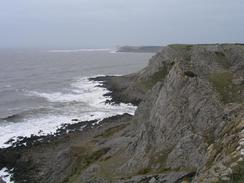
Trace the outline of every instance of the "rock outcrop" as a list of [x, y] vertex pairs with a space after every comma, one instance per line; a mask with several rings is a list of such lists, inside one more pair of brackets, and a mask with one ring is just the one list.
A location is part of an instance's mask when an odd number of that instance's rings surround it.
[[135, 117], [138, 122], [139, 127], [136, 127], [138, 136], [132, 144], [133, 157], [131, 159], [135, 162], [131, 164], [127, 164], [127, 169], [142, 167], [148, 172], [152, 172], [164, 170], [171, 171], [188, 170], [190, 174], [196, 172], [193, 182], [215, 182], [227, 180], [231, 180], [236, 173], [231, 168], [231, 164], [236, 166], [240, 169], [238, 162], [242, 160], [242, 155], [240, 141], [240, 137], [243, 132], [244, 106], [243, 107], [244, 93], [244, 87], [243, 83], [244, 71], [244, 49], [243, 45], [172, 45], [165, 48], [151, 60], [149, 66], [141, 73], [140, 78], [149, 78], [161, 69], [167, 73], [155, 86], [151, 89], [138, 109]]
[[[102, 182], [107, 183], [114, 182], [129, 183], [146, 182], [153, 183], [162, 182], [169, 183], [192, 182], [196, 183], [203, 182], [209, 183], [224, 182], [244, 182], [244, 175], [244, 66], [244, 45], [238, 44], [215, 44], [213, 45], [170, 45], [165, 47], [150, 60], [148, 66], [140, 72], [126, 76], [114, 77], [100, 77], [95, 79], [104, 81], [104, 85], [111, 90], [114, 102], [132, 102], [139, 105], [135, 116], [115, 119], [113, 123], [106, 123], [102, 125], [69, 139], [40, 145], [21, 152], [14, 166], [26, 163], [31, 166], [27, 169], [22, 169], [22, 174], [27, 175], [24, 180], [32, 180], [32, 182], [78, 182]], [[21, 176], [16, 172], [15, 177], [19, 181]]]

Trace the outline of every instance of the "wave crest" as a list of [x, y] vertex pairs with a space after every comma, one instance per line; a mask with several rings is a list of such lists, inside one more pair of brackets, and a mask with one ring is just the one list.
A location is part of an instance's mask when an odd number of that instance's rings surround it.
[[0, 123], [0, 148], [11, 146], [11, 144], [4, 144], [11, 139], [16, 139], [20, 136], [29, 137], [33, 134], [34, 135], [44, 135], [55, 133], [58, 128], [64, 124], [70, 124], [77, 123], [77, 120], [72, 119], [78, 119], [78, 121], [85, 121], [96, 120], [100, 121], [105, 118], [126, 113], [133, 115], [136, 109], [136, 107], [130, 104], [126, 104], [114, 105], [107, 103], [106, 101], [111, 99], [111, 97], [105, 94], [109, 92], [106, 88], [101, 87], [101, 82], [95, 81], [90, 81], [88, 77], [84, 77], [78, 79], [71, 83], [70, 88], [67, 88], [66, 93], [58, 92], [46, 93], [48, 92], [28, 91], [23, 91], [29, 96], [40, 97], [46, 99], [50, 105], [45, 108], [34, 109], [29, 111], [25, 111], [19, 114], [15, 114], [5, 119], [4, 118], [4, 122]]
[[60, 49], [62, 50], [50, 50], [47, 52], [52, 53], [67, 53], [82, 52], [108, 52], [115, 53], [116, 51], [116, 50], [109, 48], [104, 48], [102, 49], [72, 49], [68, 50], [62, 49], [64, 50]]

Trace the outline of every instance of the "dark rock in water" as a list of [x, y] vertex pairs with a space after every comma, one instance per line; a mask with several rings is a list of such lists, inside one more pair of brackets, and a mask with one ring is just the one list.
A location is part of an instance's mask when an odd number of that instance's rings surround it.
[[4, 143], [6, 144], [10, 144], [15, 141], [12, 137], [11, 139], [10, 139], [6, 142]]
[[[67, 183], [76, 182], [94, 182], [104, 183], [117, 182], [121, 183], [129, 182], [133, 183], [146, 182], [163, 182], [168, 183], [191, 182], [195, 183], [204, 182], [208, 183], [215, 182], [244, 182], [244, 175], [244, 103], [244, 88], [238, 80], [244, 76], [244, 47], [240, 44], [216, 44], [212, 45], [170, 45], [165, 47], [150, 60], [148, 66], [137, 73], [124, 76], [110, 76], [93, 78], [90, 80], [102, 81], [104, 86], [111, 91], [108, 95], [112, 97], [112, 103], [128, 102], [139, 105], [134, 116], [126, 114], [105, 119], [98, 124], [94, 121], [63, 126], [56, 136], [43, 137], [41, 143], [33, 136], [31, 140], [25, 139], [20, 140], [28, 143], [27, 147], [18, 146], [0, 151], [0, 165], [14, 169], [14, 177], [17, 182], [27, 181], [40, 183], [63, 182]], [[66, 130], [72, 131], [66, 134]]]
[[11, 122], [13, 122], [17, 121], [23, 117], [21, 114], [15, 114], [11, 115], [7, 117], [2, 119], [3, 120]]
[[131, 103], [135, 105], [139, 105], [145, 93], [146, 92], [142, 91], [139, 93], [131, 88], [132, 89], [128, 90], [130, 85], [132, 84], [134, 79], [135, 79], [134, 76], [130, 75], [128, 76], [117, 77], [115, 76], [103, 76], [94, 78], [90, 78], [90, 80], [96, 81], [100, 81], [102, 82], [102, 86], [99, 87], [104, 87], [108, 89], [110, 92], [107, 93], [103, 96], [109, 96], [113, 99], [110, 100], [107, 100], [106, 103], [114, 104], [127, 103]]
[[73, 119], [70, 121], [80, 121], [77, 119]]

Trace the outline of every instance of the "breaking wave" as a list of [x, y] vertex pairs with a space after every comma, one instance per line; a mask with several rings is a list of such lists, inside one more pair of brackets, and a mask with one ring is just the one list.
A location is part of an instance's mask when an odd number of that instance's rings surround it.
[[25, 91], [25, 95], [32, 97], [39, 97], [45, 99], [50, 105], [44, 108], [39, 108], [30, 110], [17, 114], [15, 114], [1, 120], [0, 127], [0, 148], [4, 148], [9, 146], [12, 144], [4, 144], [11, 139], [16, 139], [20, 136], [29, 137], [33, 134], [34, 135], [45, 135], [55, 133], [58, 128], [65, 124], [77, 123], [77, 121], [71, 119], [77, 119], [80, 121], [98, 120], [101, 121], [102, 119], [116, 115], [127, 113], [133, 115], [136, 109], [136, 107], [130, 104], [126, 104], [122, 103], [119, 105], [113, 105], [106, 102], [106, 101], [111, 99], [111, 97], [104, 94], [109, 92], [106, 88], [101, 87], [102, 83], [97, 81], [90, 81], [88, 77], [82, 77], [84, 78], [79, 78], [70, 84], [70, 87], [65, 90], [65, 92], [51, 92], [29, 91]]
[[116, 50], [109, 48], [104, 48], [102, 49], [73, 49], [67, 50], [63, 49], [59, 50], [50, 50], [47, 52], [52, 53], [67, 53], [82, 52], [108, 52], [115, 53], [116, 51]]

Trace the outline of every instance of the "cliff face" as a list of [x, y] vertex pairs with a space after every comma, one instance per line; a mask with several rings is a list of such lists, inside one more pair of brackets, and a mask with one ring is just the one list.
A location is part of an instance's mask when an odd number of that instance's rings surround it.
[[[185, 182], [244, 182], [244, 175], [244, 104], [244, 45], [232, 44], [221, 44], [219, 45], [172, 45], [165, 47], [150, 60], [148, 66], [140, 72], [126, 76], [116, 77], [95, 78], [99, 80], [104, 80], [104, 85], [113, 91], [112, 95], [115, 102], [121, 101], [139, 103], [135, 116], [118, 119], [113, 119], [111, 124], [104, 124], [100, 127], [89, 130], [82, 135], [76, 135], [68, 140], [59, 140], [51, 144], [38, 146], [22, 151], [14, 166], [30, 163], [31, 170], [21, 167], [26, 180], [32, 180], [32, 182], [143, 182], [164, 182], [168, 183]], [[16, 179], [22, 176], [17, 174]]]
[[148, 172], [175, 172], [176, 174], [182, 171], [190, 172], [188, 174], [197, 173], [194, 182], [217, 182], [221, 180], [229, 180], [234, 173], [230, 168], [242, 159], [240, 141], [243, 125], [244, 110], [243, 106], [244, 92], [244, 47], [239, 45], [172, 45], [165, 48], [151, 60], [148, 67], [140, 73], [138, 81], [149, 78], [161, 70], [165, 71], [161, 78], [146, 95], [145, 99], [140, 105], [137, 111], [135, 118], [137, 122], [137, 137], [131, 146], [133, 154], [131, 161], [134, 163], [128, 164], [125, 169], [142, 168]]
[[[231, 167], [235, 165], [237, 169], [242, 167], [236, 164], [242, 159], [240, 142], [243, 135], [242, 135], [244, 108], [243, 104], [244, 94], [244, 45], [227, 45], [171, 45], [164, 48], [150, 60], [148, 67], [136, 74], [131, 76], [132, 81], [125, 89], [120, 91], [125, 96], [133, 98], [140, 98], [142, 101], [139, 106], [133, 121], [133, 126], [131, 129], [131, 135], [133, 138], [126, 149], [127, 156], [130, 157], [119, 169], [126, 175], [140, 175], [145, 173], [147, 175], [160, 174], [167, 175], [172, 172], [177, 178], [189, 175], [189, 179], [193, 179], [193, 182], [217, 182], [221, 180], [231, 180], [231, 177], [237, 179], [238, 175]], [[175, 182], [170, 178], [165, 178], [169, 182]], [[190, 177], [195, 174], [194, 178]]]

